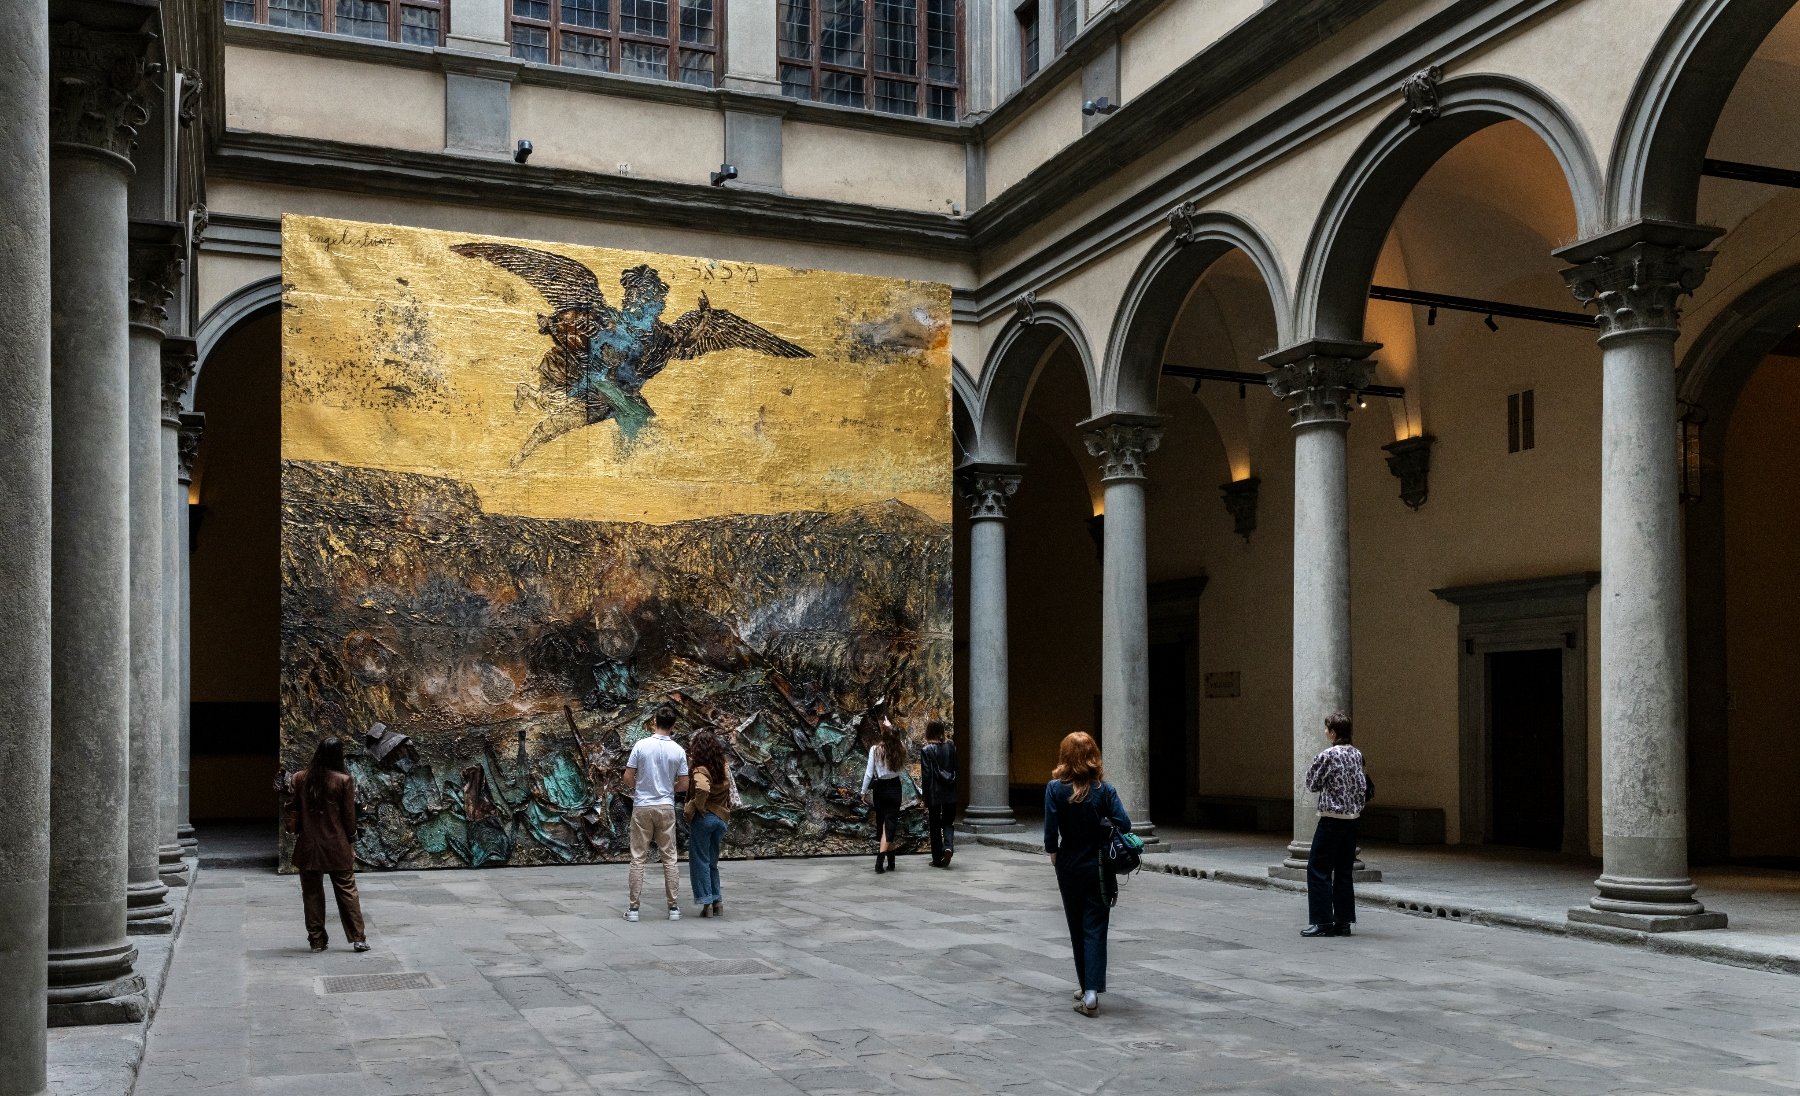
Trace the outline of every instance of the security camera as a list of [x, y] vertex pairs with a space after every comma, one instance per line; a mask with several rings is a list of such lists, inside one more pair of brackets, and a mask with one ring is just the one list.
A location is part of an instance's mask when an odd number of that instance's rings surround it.
[[736, 167], [728, 163], [721, 163], [719, 170], [710, 173], [710, 181], [712, 186], [717, 187], [721, 186], [728, 181], [734, 180], [739, 176]]
[[516, 163], [525, 164], [533, 151], [533, 146], [530, 140], [521, 139], [517, 141], [513, 158]]
[[1109, 115], [1118, 109], [1118, 105], [1111, 102], [1107, 97], [1103, 96], [1098, 98], [1084, 101], [1082, 107], [1082, 113], [1087, 116], [1100, 115]]

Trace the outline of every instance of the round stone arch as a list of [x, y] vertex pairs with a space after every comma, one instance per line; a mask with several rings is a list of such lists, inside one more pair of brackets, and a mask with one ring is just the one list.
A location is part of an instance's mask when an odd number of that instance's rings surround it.
[[1418, 122], [1405, 105], [1390, 113], [1365, 140], [1330, 190], [1308, 243], [1299, 279], [1294, 322], [1299, 339], [1361, 340], [1370, 279], [1393, 220], [1420, 179], [1445, 153], [1475, 132], [1503, 121], [1520, 121], [1543, 140], [1561, 166], [1574, 206], [1578, 234], [1584, 238], [1602, 229], [1602, 175], [1588, 144], [1570, 115], [1541, 90], [1509, 76], [1482, 74], [1449, 79], [1439, 86], [1437, 116]]
[[1694, 223], [1702, 164], [1712, 132], [1738, 77], [1770, 31], [1794, 5], [1794, 0], [1686, 0], [1669, 22], [1641, 71], [1628, 101], [1614, 143], [1605, 194], [1609, 224], [1621, 225], [1645, 218]]
[[1800, 267], [1799, 263], [1772, 275], [1724, 306], [1694, 340], [1678, 367], [1678, 394], [1689, 415], [1699, 412], [1699, 479], [1697, 495], [1683, 504], [1685, 586], [1687, 597], [1689, 768], [1689, 820], [1691, 855], [1696, 862], [1717, 862], [1730, 855], [1729, 697], [1726, 642], [1726, 535], [1724, 443], [1726, 429], [1743, 389], [1765, 357], [1800, 325]]
[[1288, 280], [1274, 248], [1259, 229], [1243, 218], [1223, 211], [1197, 211], [1185, 203], [1171, 215], [1171, 228], [1134, 272], [1114, 319], [1101, 380], [1102, 406], [1096, 412], [1156, 413], [1158, 387], [1168, 339], [1193, 290], [1209, 268], [1231, 250], [1242, 251], [1258, 271], [1269, 294], [1279, 347], [1290, 344], [1292, 337], [1292, 310], [1287, 291]]
[[992, 347], [982, 371], [978, 397], [971, 407], [975, 410], [975, 446], [969, 458], [983, 462], [1010, 463], [1015, 459], [1019, 429], [1032, 388], [1055, 347], [1066, 339], [1080, 361], [1093, 413], [1100, 414], [1098, 377], [1090, 342], [1077, 317], [1065, 307], [1027, 294], [1018, 301], [1018, 315], [1007, 323]]
[[954, 454], [957, 464], [961, 464], [974, 449], [976, 436], [974, 409], [978, 404], [979, 394], [961, 363], [953, 357], [951, 367], [952, 422]]
[[197, 355], [195, 368], [184, 397], [184, 404], [191, 408], [200, 377], [212, 352], [224, 339], [241, 325], [280, 309], [282, 297], [282, 282], [279, 275], [271, 275], [241, 286], [217, 302], [202, 320], [196, 332]]

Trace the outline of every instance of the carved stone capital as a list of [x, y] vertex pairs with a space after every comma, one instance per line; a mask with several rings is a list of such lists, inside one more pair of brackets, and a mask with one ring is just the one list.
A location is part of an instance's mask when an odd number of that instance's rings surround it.
[[167, 318], [165, 306], [173, 296], [184, 268], [185, 256], [185, 233], [182, 225], [174, 222], [150, 221], [132, 221], [129, 232], [129, 323], [161, 329]]
[[1671, 337], [1679, 331], [1680, 299], [1699, 288], [1716, 253], [1701, 249], [1722, 231], [1711, 227], [1644, 220], [1555, 252], [1557, 256], [1572, 264], [1562, 275], [1578, 302], [1595, 307], [1603, 339], [1611, 335], [1648, 331], [1667, 332]]
[[197, 357], [197, 344], [194, 339], [183, 337], [165, 337], [162, 343], [162, 406], [163, 426], [178, 430], [182, 398], [193, 375]]
[[1418, 510], [1428, 498], [1429, 482], [1430, 451], [1435, 439], [1432, 435], [1421, 435], [1393, 442], [1382, 447], [1388, 454], [1387, 462], [1390, 472], [1401, 481], [1400, 498], [1410, 508]]
[[75, 22], [59, 22], [50, 27], [50, 137], [52, 145], [73, 146], [129, 158], [137, 142], [139, 128], [149, 121], [153, 91], [162, 66], [149, 60], [149, 50], [156, 37], [147, 29], [97, 29]]
[[1409, 109], [1409, 119], [1415, 125], [1423, 125], [1440, 118], [1441, 108], [1439, 87], [1443, 73], [1439, 66], [1433, 65], [1412, 74], [1403, 81], [1401, 90]]
[[1222, 484], [1220, 488], [1226, 510], [1233, 520], [1235, 533], [1248, 542], [1256, 527], [1260, 479], [1255, 476]]
[[1085, 445], [1089, 453], [1099, 460], [1102, 481], [1123, 480], [1140, 480], [1146, 478], [1146, 456], [1160, 446], [1163, 419], [1159, 416], [1150, 416], [1115, 413], [1083, 423]]
[[1318, 339], [1275, 352], [1261, 359], [1273, 367], [1267, 375], [1267, 382], [1277, 398], [1287, 401], [1296, 427], [1313, 424], [1347, 422], [1359, 391], [1369, 385], [1373, 377], [1374, 363], [1366, 358], [1379, 345], [1360, 342]]
[[181, 412], [179, 416], [179, 478], [181, 483], [187, 484], [192, 482], [192, 476], [204, 430], [205, 414], [195, 412]]
[[1007, 516], [1007, 508], [1021, 481], [1022, 464], [966, 464], [957, 470], [958, 485], [968, 504], [970, 520], [1004, 520]]

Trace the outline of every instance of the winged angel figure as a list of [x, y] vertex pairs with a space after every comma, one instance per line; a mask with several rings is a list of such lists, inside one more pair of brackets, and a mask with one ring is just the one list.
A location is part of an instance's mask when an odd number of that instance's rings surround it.
[[539, 363], [537, 384], [520, 383], [515, 392], [515, 411], [530, 404], [544, 414], [510, 463], [514, 468], [545, 444], [575, 430], [612, 418], [628, 444], [654, 413], [640, 390], [673, 360], [686, 360], [729, 349], [746, 349], [774, 357], [812, 357], [812, 353], [727, 310], [712, 307], [703, 292], [696, 307], [669, 324], [662, 322], [669, 287], [652, 267], [640, 264], [621, 273], [622, 306], [614, 309], [606, 301], [595, 274], [583, 264], [565, 256], [516, 245], [472, 242], [453, 245], [450, 250], [461, 256], [486, 260], [523, 279], [542, 295], [554, 311], [538, 315], [538, 331], [553, 342]]

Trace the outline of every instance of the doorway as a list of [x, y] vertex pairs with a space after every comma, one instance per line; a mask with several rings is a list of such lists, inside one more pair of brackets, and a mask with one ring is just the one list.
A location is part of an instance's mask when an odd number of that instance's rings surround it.
[[1188, 752], [1191, 667], [1198, 659], [1191, 640], [1152, 642], [1149, 651], [1149, 810], [1152, 821], [1167, 824], [1183, 821], [1186, 815], [1190, 768]]
[[1561, 646], [1549, 649], [1500, 651], [1486, 653], [1488, 716], [1490, 822], [1488, 839], [1495, 844], [1550, 850], [1563, 848], [1564, 800], [1563, 652]]

